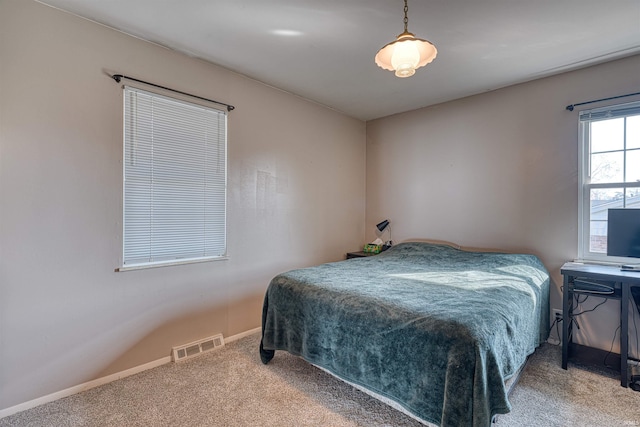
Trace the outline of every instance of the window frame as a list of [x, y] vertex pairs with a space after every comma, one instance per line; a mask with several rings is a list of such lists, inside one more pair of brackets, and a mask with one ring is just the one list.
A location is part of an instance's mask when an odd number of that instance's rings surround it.
[[[186, 97], [168, 95], [159, 91], [152, 91], [132, 85], [124, 85], [123, 90], [123, 112], [122, 195], [122, 240], [120, 266], [115, 271], [122, 271], [178, 265], [223, 260], [228, 259], [227, 219], [228, 197], [228, 112], [218, 107]], [[197, 109], [203, 109], [214, 113], [219, 121], [222, 120], [221, 130], [215, 143], [218, 150], [223, 152], [222, 158], [217, 161], [224, 168], [222, 180], [222, 191], [218, 190], [214, 195], [222, 199], [222, 212], [211, 214], [221, 225], [222, 230], [215, 233], [205, 231], [208, 227], [204, 224], [201, 239], [205, 242], [208, 235], [215, 234], [223, 249], [214, 255], [208, 255], [189, 257], [181, 257], [174, 254], [172, 259], [151, 260], [143, 262], [128, 262], [126, 254], [127, 242], [127, 206], [131, 209], [136, 209], [127, 203], [127, 151], [130, 147], [127, 134], [127, 102], [130, 102], [128, 95], [129, 91], [144, 94], [153, 98], [170, 102]], [[206, 176], [206, 172], [213, 164], [213, 159], [210, 163], [206, 161], [202, 169], [203, 175]], [[153, 243], [150, 237], [150, 255], [153, 251]], [[173, 230], [164, 230], [165, 233], [171, 234]], [[207, 126], [203, 118], [201, 126]], [[175, 200], [168, 196], [165, 201]], [[206, 177], [202, 183], [206, 188]], [[152, 191], [154, 199], [156, 193]], [[137, 111], [131, 114], [138, 115]], [[137, 123], [138, 117], [133, 120]], [[170, 121], [166, 123], [176, 124]]]
[[[596, 108], [579, 112], [578, 137], [578, 261], [582, 261], [606, 264], [619, 264], [628, 263], [636, 258], [609, 256], [600, 252], [594, 252], [590, 250], [591, 230], [591, 189], [621, 188], [625, 191], [630, 188], [640, 188], [640, 182], [627, 182], [623, 173], [622, 182], [600, 183], [591, 183], [591, 145], [590, 124], [597, 121], [635, 116], [640, 114], [640, 101], [633, 102]], [[637, 150], [638, 148], [627, 149], [627, 130], [625, 124], [624, 135], [624, 142], [622, 150], [614, 150], [624, 152], [625, 163], [628, 150]], [[613, 114], [607, 119], [606, 114]]]

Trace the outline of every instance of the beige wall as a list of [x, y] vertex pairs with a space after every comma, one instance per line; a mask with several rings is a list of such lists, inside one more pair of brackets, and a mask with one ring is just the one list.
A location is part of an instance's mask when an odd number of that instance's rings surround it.
[[[347, 251], [358, 249], [364, 240], [365, 196], [365, 123], [211, 65], [28, 0], [0, 0], [0, 410], [106, 375], [169, 356], [171, 347], [218, 333], [231, 336], [260, 326], [262, 297], [272, 276], [287, 269], [342, 259]], [[122, 89], [107, 74], [121, 73], [236, 105], [236, 110], [229, 114], [228, 261], [224, 261], [115, 273], [121, 259], [122, 163]]]
[[[577, 109], [573, 112], [565, 111], [565, 105], [634, 92], [640, 87], [640, 55], [629, 58], [423, 109], [384, 118], [367, 123], [367, 240], [373, 239], [374, 224], [384, 218], [390, 218], [395, 242], [416, 238], [429, 238], [451, 241], [468, 246], [498, 248], [511, 251], [524, 251], [538, 255], [548, 268], [554, 280], [551, 298], [552, 307], [561, 308], [561, 264], [577, 257]], [[608, 350], [619, 322], [618, 302], [610, 302], [592, 314], [580, 319], [581, 332], [577, 341]], [[592, 298], [584, 307], [589, 308], [601, 300]], [[635, 98], [628, 98], [619, 102], [628, 102]], [[630, 343], [635, 350], [635, 339]]]
[[[466, 245], [532, 252], [539, 256], [553, 275], [552, 307], [560, 307], [560, 264], [576, 257], [577, 175], [577, 113], [563, 110], [566, 104], [636, 91], [640, 84], [639, 56], [370, 122], [366, 126], [361, 122], [209, 64], [142, 41], [30, 1], [0, 0], [0, 410], [103, 376], [168, 356], [171, 347], [217, 333], [230, 336], [259, 326], [262, 297], [271, 276], [287, 269], [341, 259], [344, 253], [374, 239], [374, 223], [390, 217], [395, 242], [418, 238], [444, 239]], [[115, 273], [121, 254], [122, 95], [120, 87], [105, 75], [116, 71], [233, 104], [238, 108], [229, 115], [229, 261]], [[618, 322], [616, 304], [608, 303], [582, 322], [582, 342], [608, 349]]]

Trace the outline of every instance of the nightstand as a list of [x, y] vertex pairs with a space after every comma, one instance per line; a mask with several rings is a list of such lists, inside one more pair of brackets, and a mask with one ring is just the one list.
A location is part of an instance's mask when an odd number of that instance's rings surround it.
[[359, 252], [348, 252], [346, 255], [346, 259], [358, 258], [371, 256], [378, 255], [375, 253], [361, 251], [357, 251]]

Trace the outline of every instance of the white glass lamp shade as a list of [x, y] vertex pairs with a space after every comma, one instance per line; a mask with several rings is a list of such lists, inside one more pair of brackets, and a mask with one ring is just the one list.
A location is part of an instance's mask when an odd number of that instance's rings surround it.
[[421, 67], [433, 61], [437, 54], [437, 50], [433, 44], [429, 41], [417, 38], [412, 33], [404, 32], [398, 36], [396, 40], [386, 45], [379, 51], [375, 57], [375, 61], [377, 65], [386, 70], [395, 71], [395, 75], [402, 78], [412, 76], [417, 68]]

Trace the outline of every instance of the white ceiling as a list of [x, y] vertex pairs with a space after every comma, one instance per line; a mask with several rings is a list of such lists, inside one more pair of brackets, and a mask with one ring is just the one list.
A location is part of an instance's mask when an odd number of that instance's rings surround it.
[[409, 31], [435, 44], [438, 50], [437, 58], [410, 78], [402, 79], [374, 65], [376, 51], [403, 31], [403, 0], [42, 0], [41, 2], [79, 15], [136, 36], [206, 60], [265, 83], [330, 107], [362, 120], [368, 120], [443, 102], [554, 74], [640, 53], [640, 0], [409, 0]]

